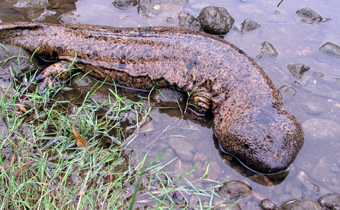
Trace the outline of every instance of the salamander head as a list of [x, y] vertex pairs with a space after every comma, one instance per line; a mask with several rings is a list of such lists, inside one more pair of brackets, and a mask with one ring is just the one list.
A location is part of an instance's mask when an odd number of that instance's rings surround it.
[[214, 132], [218, 139], [223, 150], [239, 159], [245, 165], [255, 171], [266, 174], [275, 173], [285, 170], [293, 161], [301, 148], [304, 140], [302, 128], [298, 121], [281, 106], [279, 111], [272, 107], [268, 107], [262, 110], [245, 114], [241, 111], [238, 116], [233, 113], [228, 112], [228, 108], [222, 105], [221, 109], [214, 115]]

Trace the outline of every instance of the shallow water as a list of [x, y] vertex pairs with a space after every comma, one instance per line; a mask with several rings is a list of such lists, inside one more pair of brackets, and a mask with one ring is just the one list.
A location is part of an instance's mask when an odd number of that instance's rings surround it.
[[[35, 1], [12, 0], [0, 2], [0, 18], [1, 22], [22, 21], [40, 21], [104, 25], [130, 27], [163, 25], [170, 26], [178, 25], [178, 12], [185, 11], [196, 17], [204, 6], [219, 6], [227, 8], [229, 12], [236, 21], [233, 28], [224, 38], [234, 44], [256, 60], [282, 92], [285, 104], [303, 125], [305, 134], [305, 144], [286, 174], [266, 177], [253, 174], [235, 161], [229, 161], [230, 157], [220, 154], [214, 141], [210, 123], [202, 124], [186, 119], [179, 119], [180, 112], [173, 109], [154, 109], [151, 113], [152, 121], [144, 125], [141, 133], [131, 146], [141, 152], [149, 152], [151, 158], [164, 151], [168, 151], [164, 161], [178, 158], [165, 170], [174, 171], [180, 171], [184, 169], [189, 169], [196, 163], [198, 170], [189, 178], [194, 179], [200, 176], [209, 161], [211, 165], [209, 175], [210, 179], [223, 180], [228, 177], [233, 180], [241, 180], [247, 183], [253, 188], [254, 198], [244, 205], [249, 209], [258, 205], [260, 198], [268, 198], [278, 205], [291, 199], [306, 198], [315, 200], [326, 193], [333, 192], [340, 192], [340, 73], [340, 58], [320, 53], [319, 48], [326, 42], [332, 42], [340, 46], [340, 29], [337, 24], [340, 18], [340, 2], [336, 0], [304, 0], [300, 1], [286, 0], [277, 8], [279, 1], [271, 1], [263, 0], [255, 1], [205, 1], [201, 0], [179, 1], [159, 1], [148, 10], [139, 13], [136, 6], [126, 10], [121, 10], [113, 6], [111, 1], [103, 0], [94, 1], [88, 0], [78, 0], [75, 4], [72, 0], [56, 1]], [[326, 18], [333, 18], [329, 21], [313, 24], [302, 23], [295, 12], [304, 7], [310, 7]], [[193, 161], [189, 161], [179, 158], [169, 142], [177, 142], [179, 138], [192, 146], [191, 154]], [[268, 41], [274, 45], [279, 54], [276, 58], [269, 57], [255, 58], [259, 54], [262, 41]], [[300, 80], [294, 79], [286, 65], [300, 63], [310, 66], [310, 70], [306, 72]], [[240, 26], [245, 18], [250, 18], [256, 21], [262, 26], [258, 29], [244, 34], [240, 33]], [[200, 183], [203, 188], [205, 183]]]

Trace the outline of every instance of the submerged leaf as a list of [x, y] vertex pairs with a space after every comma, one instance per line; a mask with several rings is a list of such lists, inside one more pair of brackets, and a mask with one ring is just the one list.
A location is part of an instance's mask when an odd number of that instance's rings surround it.
[[76, 143], [79, 148], [83, 148], [89, 146], [89, 143], [82, 137], [81, 136], [77, 130], [76, 130], [72, 127], [74, 137], [76, 141]]

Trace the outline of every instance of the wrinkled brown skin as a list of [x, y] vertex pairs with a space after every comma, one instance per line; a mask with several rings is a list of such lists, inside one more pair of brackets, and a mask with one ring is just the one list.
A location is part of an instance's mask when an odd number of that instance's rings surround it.
[[263, 173], [274, 173], [284, 170], [292, 163], [303, 144], [304, 138], [301, 126], [294, 116], [289, 113], [284, 107], [278, 90], [264, 72], [254, 61], [238, 48], [222, 39], [199, 32], [195, 32], [173, 27], [123, 28], [83, 25], [58, 25], [39, 23], [16, 23], [12, 24], [0, 24], [0, 42], [20, 46], [32, 52], [39, 47], [37, 53], [51, 59], [65, 60], [71, 62], [77, 52], [76, 65], [84, 71], [97, 78], [102, 80], [106, 79], [125, 86], [142, 89], [149, 89], [154, 86], [163, 87], [169, 87], [183, 92], [187, 92], [204, 89], [214, 116], [213, 127], [214, 133], [219, 140], [222, 148], [225, 152], [230, 153], [251, 169]]

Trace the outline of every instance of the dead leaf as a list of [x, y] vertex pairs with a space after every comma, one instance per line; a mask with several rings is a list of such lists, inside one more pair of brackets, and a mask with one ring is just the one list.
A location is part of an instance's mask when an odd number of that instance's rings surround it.
[[23, 106], [25, 105], [19, 104], [17, 103], [16, 105], [21, 112], [26, 113], [27, 111], [27, 109]]
[[83, 148], [89, 146], [89, 143], [82, 137], [81, 136], [77, 130], [76, 130], [72, 127], [74, 137], [76, 141], [76, 143], [79, 148]]

